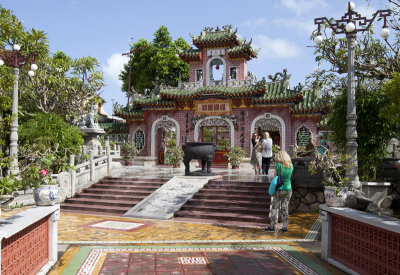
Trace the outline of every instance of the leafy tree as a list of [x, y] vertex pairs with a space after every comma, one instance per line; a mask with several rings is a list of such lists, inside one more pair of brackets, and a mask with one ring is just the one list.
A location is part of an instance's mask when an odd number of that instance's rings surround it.
[[381, 116], [386, 119], [389, 120], [397, 122], [399, 126], [400, 124], [400, 73], [395, 73], [394, 78], [384, 84], [383, 89], [383, 93], [388, 99], [388, 104], [384, 106], [383, 107], [381, 111]]
[[[376, 38], [374, 26], [379, 33], [381, 28], [379, 22], [375, 22], [369, 31], [357, 36], [357, 43], [355, 59], [355, 73], [357, 77], [363, 77], [372, 78], [380, 80], [393, 77], [393, 73], [400, 71], [400, 58], [399, 54], [400, 48], [400, 1], [396, 0], [388, 0], [389, 7], [393, 13], [388, 21], [389, 26], [394, 33], [388, 39], [384, 40], [380, 38]], [[347, 39], [343, 35], [339, 38], [332, 33], [327, 23], [321, 25], [321, 33], [325, 38], [319, 47], [315, 47], [316, 60], [319, 64], [326, 63], [331, 65], [325, 72], [341, 74], [347, 73]], [[318, 31], [314, 31], [310, 38], [314, 39]]]
[[[124, 67], [119, 77], [123, 81], [122, 90], [127, 93], [128, 100], [134, 91], [139, 94], [145, 94], [150, 92], [157, 84], [161, 84], [176, 86], [180, 77], [185, 81], [188, 77], [188, 65], [178, 57], [178, 49], [185, 49], [190, 48], [184, 39], [180, 37], [173, 41], [166, 27], [162, 25], [154, 34], [154, 38], [151, 44], [146, 39], [141, 39], [135, 43], [131, 44], [132, 57], [128, 63]], [[128, 93], [129, 73], [131, 68], [131, 86]]]
[[[388, 104], [389, 98], [380, 90], [380, 86], [370, 81], [366, 81], [357, 87], [356, 92], [357, 126], [357, 130], [358, 136], [357, 140], [358, 146], [358, 153], [359, 175], [362, 180], [375, 180], [378, 164], [381, 163], [386, 154], [387, 147], [389, 140], [397, 135], [399, 127], [393, 120], [388, 120], [379, 116], [380, 111]], [[346, 125], [347, 91], [347, 87], [343, 86], [338, 96], [334, 98], [332, 108], [327, 118], [328, 124], [328, 128], [333, 130], [331, 138], [340, 149], [345, 150], [346, 146]]]
[[19, 132], [20, 150], [22, 156], [24, 156], [23, 167], [27, 167], [31, 164], [41, 160], [46, 156], [50, 155], [54, 156], [51, 168], [53, 172], [58, 172], [64, 168], [64, 165], [68, 163], [69, 154], [78, 154], [83, 143], [83, 139], [79, 130], [78, 127], [65, 122], [63, 118], [57, 114], [45, 113], [36, 113], [29, 119], [21, 124]]
[[[32, 53], [36, 53], [36, 62], [39, 67], [35, 76], [31, 78], [25, 73], [20, 73], [19, 77], [20, 109], [24, 113], [32, 114], [38, 111], [43, 112], [59, 113], [66, 121], [71, 121], [79, 115], [86, 113], [90, 107], [97, 99], [98, 92], [104, 85], [102, 73], [98, 72], [99, 62], [90, 56], [74, 59], [70, 58], [64, 52], [57, 52], [51, 55], [49, 53], [49, 46], [47, 37], [44, 31], [32, 29], [28, 31], [14, 14], [10, 10], [4, 9], [0, 4], [0, 49], [5, 48], [11, 48], [15, 44], [19, 44], [21, 48], [20, 52], [26, 56]], [[12, 67], [0, 66], [0, 101], [2, 116], [4, 118], [8, 115], [7, 111], [10, 101], [6, 99], [11, 96], [13, 85]], [[27, 64], [25, 70], [26, 72], [30, 64]]]
[[[355, 59], [357, 126], [357, 132], [359, 175], [362, 180], [375, 180], [377, 166], [385, 156], [388, 142], [399, 133], [399, 124], [392, 120], [388, 120], [384, 117], [395, 116], [394, 109], [388, 108], [390, 102], [398, 102], [393, 100], [396, 96], [395, 88], [396, 80], [389, 81], [382, 92], [382, 88], [386, 80], [396, 77], [396, 72], [400, 71], [400, 60], [399, 56], [400, 42], [400, 29], [399, 25], [400, 13], [399, 0], [388, 0], [391, 4], [392, 15], [389, 19], [389, 23], [392, 33], [388, 40], [383, 40], [374, 34], [374, 27], [380, 31], [379, 22], [375, 22], [370, 31], [358, 35]], [[331, 102], [331, 112], [328, 116], [328, 128], [334, 131], [332, 137], [338, 148], [344, 150], [346, 145], [347, 83], [347, 40], [344, 36], [339, 38], [330, 32], [327, 24], [321, 27], [322, 35], [326, 37], [320, 46], [315, 47], [315, 58], [319, 65], [328, 65], [308, 76], [308, 85], [320, 90], [323, 96]], [[387, 110], [384, 115], [378, 116], [383, 110]], [[316, 35], [316, 31], [311, 36], [312, 40]]]
[[89, 112], [91, 105], [95, 103], [98, 98], [98, 92], [104, 85], [103, 78], [103, 74], [97, 70], [99, 63], [97, 60], [89, 56], [76, 59], [72, 59], [63, 52], [59, 51], [42, 59], [38, 65], [41, 69], [37, 71], [37, 75], [30, 80], [26, 88], [27, 92], [22, 94], [21, 102], [29, 112], [42, 112], [59, 114], [67, 121], [71, 122], [80, 115]]

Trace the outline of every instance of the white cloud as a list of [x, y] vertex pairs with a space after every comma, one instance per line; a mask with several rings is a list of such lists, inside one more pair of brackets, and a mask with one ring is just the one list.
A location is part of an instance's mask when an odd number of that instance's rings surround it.
[[239, 24], [249, 28], [253, 28], [265, 25], [267, 24], [267, 22], [266, 18], [262, 17], [258, 17], [260, 18], [253, 19], [249, 19]]
[[296, 29], [300, 31], [303, 33], [312, 34], [310, 33], [318, 27], [314, 24], [314, 20], [315, 19], [307, 17], [309, 18], [293, 17], [295, 18], [279, 18], [274, 20], [273, 23], [277, 25], [286, 27], [290, 29]]
[[324, 8], [328, 7], [328, 5], [326, 1], [322, 0], [280, 0], [281, 4], [282, 5], [296, 13], [296, 15], [299, 15], [311, 12], [312, 10]]
[[122, 54], [120, 53], [113, 53], [107, 60], [107, 64], [103, 65], [103, 69], [105, 76], [109, 78], [114, 82], [115, 82], [121, 86], [122, 86], [122, 81], [119, 80], [118, 77], [123, 68], [123, 65], [128, 62], [128, 57], [126, 56], [122, 56]]
[[369, 6], [362, 5], [358, 7], [356, 6], [354, 11], [362, 15], [360, 16], [364, 17], [371, 18], [374, 12], [375, 14], [376, 10], [376, 9], [370, 6]]
[[253, 38], [253, 44], [254, 48], [260, 48], [259, 55], [260, 59], [267, 58], [290, 58], [299, 56], [301, 52], [300, 48], [295, 44], [285, 39], [272, 39], [264, 35], [258, 35]]

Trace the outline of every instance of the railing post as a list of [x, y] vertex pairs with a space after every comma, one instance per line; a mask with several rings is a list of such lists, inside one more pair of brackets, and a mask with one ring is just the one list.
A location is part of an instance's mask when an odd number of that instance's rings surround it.
[[121, 156], [120, 155], [120, 145], [117, 145], [117, 157]]
[[91, 153], [90, 158], [90, 181], [92, 181], [92, 183], [95, 179], [94, 180], [95, 170], [95, 163], [93, 155]]
[[76, 191], [76, 184], [77, 186], [76, 177], [76, 171], [74, 167], [75, 163], [75, 155], [70, 154], [69, 163], [70, 168], [68, 170], [69, 174], [70, 172], [71, 180], [71, 197], [73, 197], [75, 195]]
[[107, 175], [110, 176], [112, 172], [112, 157], [110, 151], [110, 146], [106, 146], [107, 163]]

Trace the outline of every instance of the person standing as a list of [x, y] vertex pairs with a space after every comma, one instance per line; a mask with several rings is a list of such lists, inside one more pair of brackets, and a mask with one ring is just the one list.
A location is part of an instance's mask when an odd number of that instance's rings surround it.
[[282, 209], [283, 223], [282, 232], [287, 232], [288, 219], [289, 213], [289, 202], [292, 194], [291, 177], [293, 170], [293, 165], [291, 162], [290, 156], [284, 151], [279, 151], [276, 156], [276, 161], [277, 163], [275, 168], [274, 177], [283, 174], [284, 180], [284, 184], [273, 194], [272, 198], [272, 202], [270, 222], [270, 226], [265, 229], [265, 231], [270, 232], [275, 230], [275, 225], [278, 221], [279, 211], [280, 205]]
[[261, 167], [262, 157], [261, 153], [262, 145], [261, 140], [258, 134], [257, 133], [253, 133], [252, 140], [253, 149], [252, 150], [251, 161], [249, 162], [253, 165], [255, 172], [255, 174], [261, 174]]
[[264, 132], [264, 138], [262, 141], [262, 174], [268, 175], [268, 173], [270, 165], [270, 161], [273, 154], [272, 147], [272, 140], [270, 137], [269, 133], [267, 132], [268, 131]]

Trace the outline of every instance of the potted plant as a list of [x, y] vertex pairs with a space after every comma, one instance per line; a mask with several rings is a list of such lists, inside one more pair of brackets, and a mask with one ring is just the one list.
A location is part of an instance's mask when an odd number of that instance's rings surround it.
[[167, 145], [167, 149], [165, 153], [165, 163], [170, 164], [174, 167], [179, 167], [183, 159], [184, 153], [181, 146], [168, 147]]
[[233, 146], [235, 147], [231, 147], [229, 151], [224, 154], [228, 159], [231, 165], [232, 169], [238, 169], [241, 162], [245, 156], [246, 155], [246, 151], [242, 148], [238, 146]]
[[126, 166], [131, 166], [133, 165], [133, 161], [137, 154], [137, 150], [134, 144], [133, 144], [129, 142], [125, 142], [121, 148], [122, 153], [125, 163]]
[[324, 154], [320, 154], [315, 150], [314, 155], [314, 159], [310, 162], [309, 166], [309, 170], [311, 174], [316, 174], [317, 170], [321, 170], [323, 174], [323, 183], [325, 187], [324, 191], [325, 201], [328, 206], [337, 207], [344, 207], [346, 202], [348, 191], [349, 191], [347, 185], [349, 181], [344, 175], [347, 167], [346, 163], [348, 158], [348, 156], [344, 154], [335, 154], [326, 150]]
[[21, 169], [21, 180], [24, 189], [32, 188], [35, 202], [39, 206], [46, 206], [53, 205], [60, 202], [59, 199], [59, 187], [56, 183], [56, 181], [52, 179], [52, 166], [59, 161], [54, 154], [46, 153], [35, 159], [30, 159], [30, 163]]
[[166, 136], [165, 143], [166, 141], [165, 148], [165, 154], [164, 152], [165, 159], [165, 163], [172, 165], [174, 167], [179, 167], [181, 162], [182, 162], [184, 154], [182, 147], [183, 146], [177, 146], [176, 143], [176, 135], [174, 131], [171, 130], [166, 132]]

